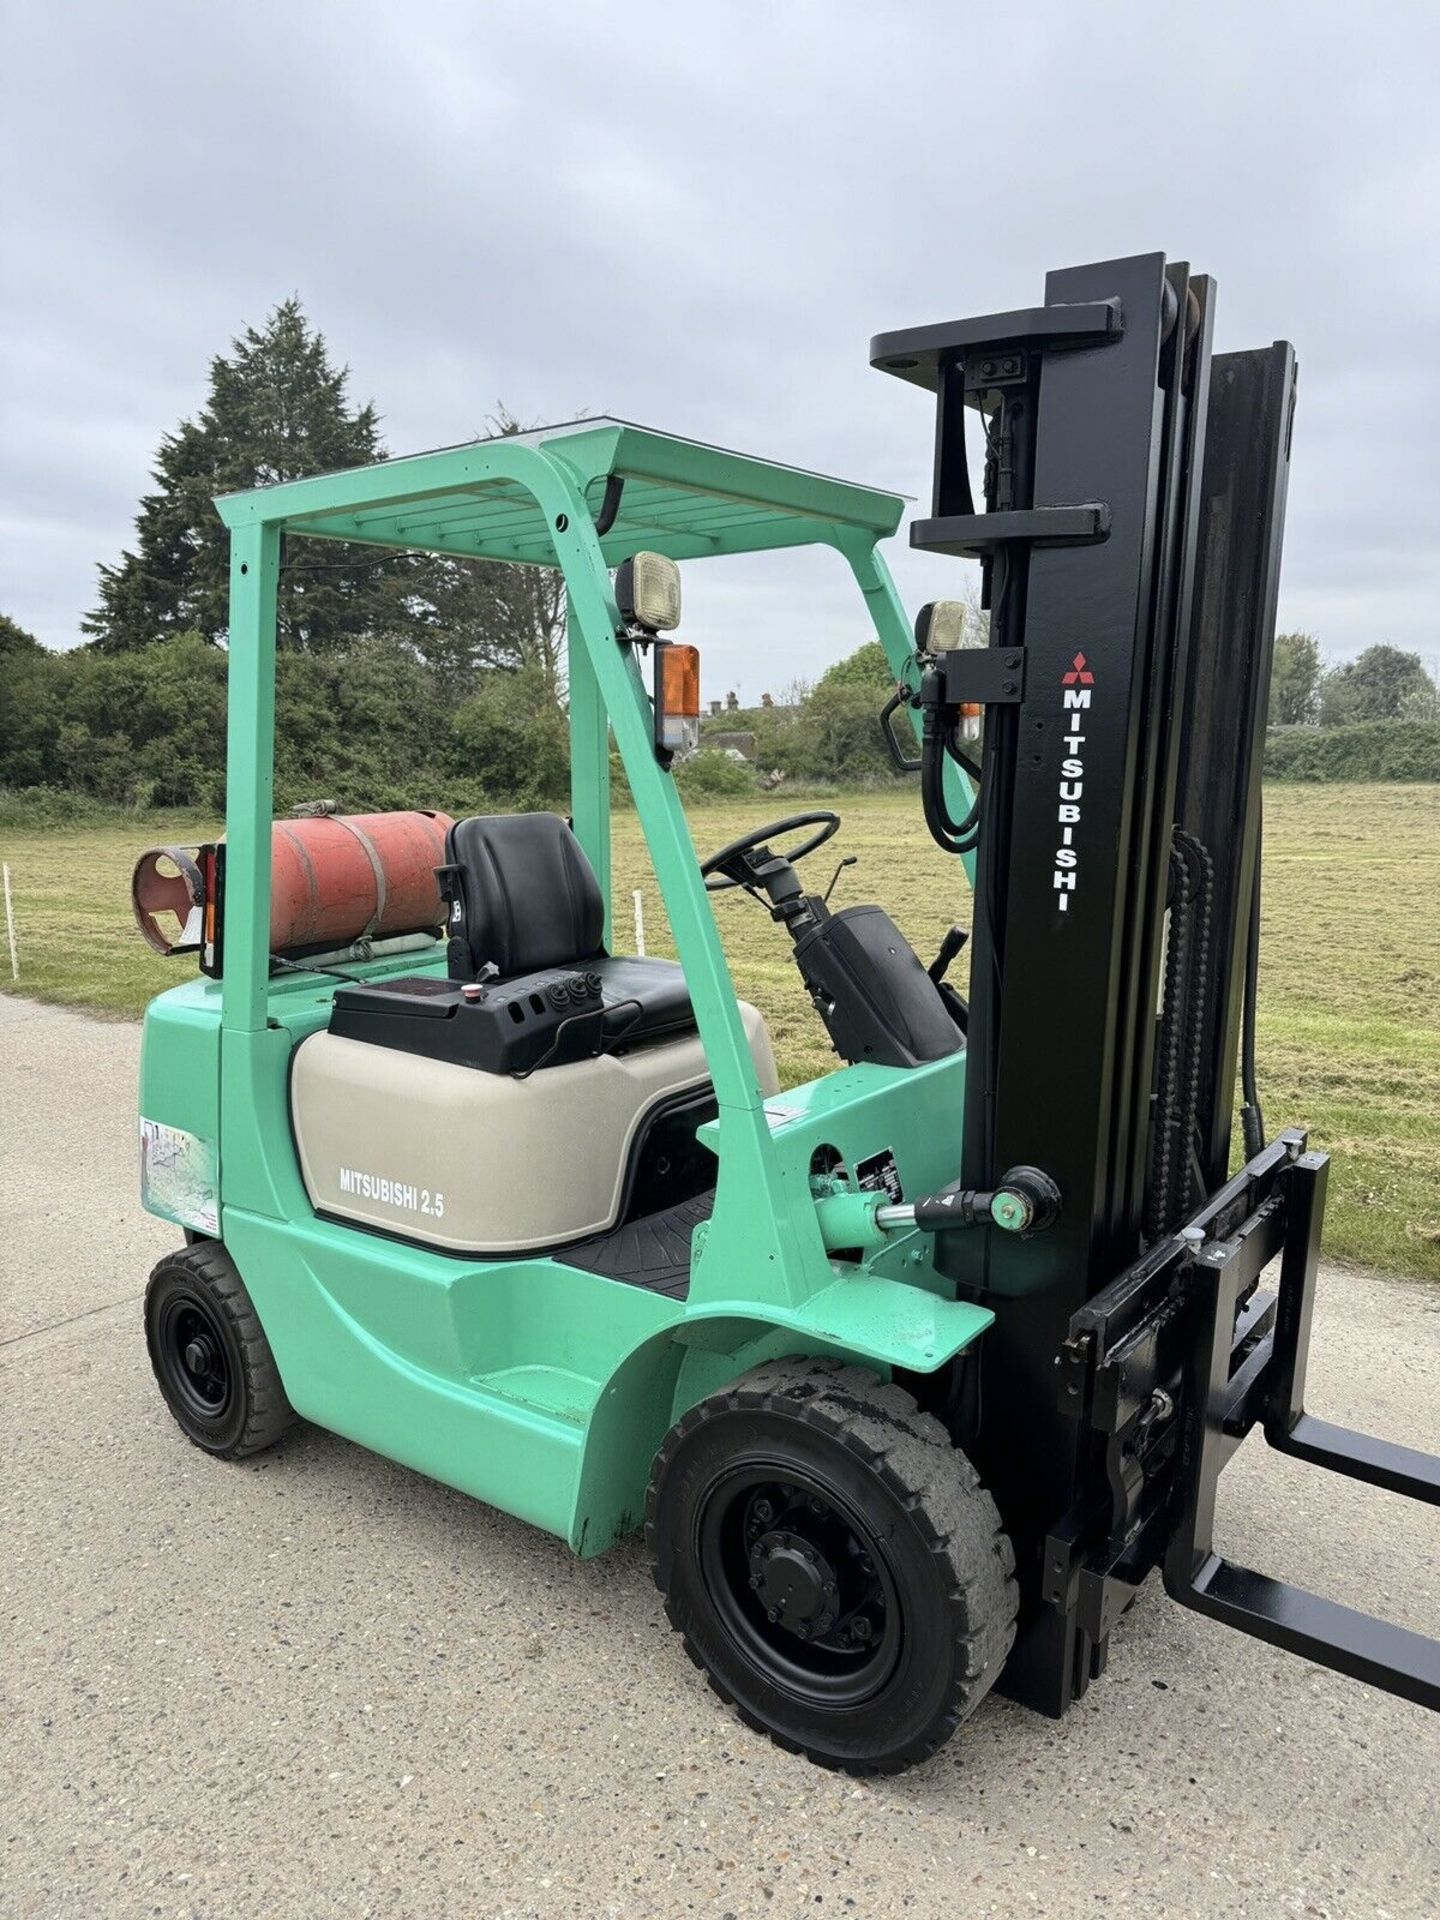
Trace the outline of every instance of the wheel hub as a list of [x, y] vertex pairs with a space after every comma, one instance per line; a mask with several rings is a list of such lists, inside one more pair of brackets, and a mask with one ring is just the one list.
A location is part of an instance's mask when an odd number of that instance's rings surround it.
[[199, 1301], [182, 1299], [165, 1314], [159, 1332], [159, 1351], [172, 1384], [192, 1414], [208, 1423], [219, 1417], [232, 1401], [231, 1369], [223, 1337]]
[[770, 1530], [754, 1541], [750, 1550], [751, 1585], [771, 1621], [781, 1625], [802, 1638], [822, 1637], [834, 1624], [837, 1616], [838, 1584], [833, 1566], [820, 1548], [791, 1532]]
[[833, 1707], [869, 1698], [886, 1682], [901, 1654], [901, 1614], [894, 1585], [878, 1545], [858, 1511], [836, 1497], [826, 1481], [760, 1459], [721, 1474], [702, 1497], [696, 1523], [700, 1571], [717, 1614], [748, 1665], [790, 1695]]
[[207, 1335], [201, 1334], [189, 1340], [184, 1348], [183, 1361], [188, 1372], [199, 1380], [215, 1372], [217, 1355], [213, 1344]]

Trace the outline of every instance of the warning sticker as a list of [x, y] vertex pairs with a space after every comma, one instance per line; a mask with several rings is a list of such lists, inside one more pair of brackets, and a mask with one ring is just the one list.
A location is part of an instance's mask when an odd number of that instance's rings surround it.
[[140, 1124], [141, 1174], [141, 1203], [150, 1211], [212, 1237], [219, 1234], [217, 1155], [213, 1143], [185, 1131], [142, 1118]]

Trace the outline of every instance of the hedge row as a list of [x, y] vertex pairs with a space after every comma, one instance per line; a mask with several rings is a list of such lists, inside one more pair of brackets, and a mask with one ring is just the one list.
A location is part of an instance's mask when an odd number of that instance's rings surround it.
[[1297, 726], [1270, 730], [1266, 740], [1264, 764], [1265, 777], [1275, 780], [1344, 782], [1365, 781], [1440, 781], [1440, 724], [1401, 720], [1381, 720], [1330, 727]]

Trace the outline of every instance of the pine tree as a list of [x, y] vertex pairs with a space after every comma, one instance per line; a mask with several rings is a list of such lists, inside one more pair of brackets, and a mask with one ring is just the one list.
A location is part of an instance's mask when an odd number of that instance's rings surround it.
[[[226, 637], [229, 538], [211, 502], [219, 494], [359, 465], [385, 457], [373, 405], [351, 408], [347, 369], [333, 365], [323, 335], [311, 328], [297, 297], [277, 305], [261, 330], [249, 329], [211, 364], [209, 397], [200, 414], [163, 438], [157, 457], [154, 492], [143, 497], [137, 517], [137, 543], [115, 566], [100, 566], [100, 607], [82, 623], [100, 651], [125, 651], [180, 632], [197, 631], [213, 643]], [[281, 646], [326, 652], [368, 631], [404, 629], [404, 583], [408, 562], [369, 548], [295, 541], [283, 555], [277, 632]]]

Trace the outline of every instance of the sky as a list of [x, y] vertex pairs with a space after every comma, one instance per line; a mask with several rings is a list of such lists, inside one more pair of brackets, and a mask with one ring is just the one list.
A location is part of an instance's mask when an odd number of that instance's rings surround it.
[[[1301, 376], [1279, 620], [1341, 659], [1383, 639], [1440, 664], [1440, 112], [1440, 10], [1420, 0], [1205, 5], [867, 3], [494, 0], [252, 0], [225, 9], [196, 0], [7, 0], [1, 27], [0, 213], [0, 608], [56, 647], [74, 644], [101, 563], [121, 553], [161, 435], [203, 405], [210, 357], [295, 291], [400, 453], [480, 435], [500, 402], [526, 421], [603, 412], [918, 497], [929, 491], [931, 400], [867, 365], [871, 334], [1039, 302], [1047, 269], [1150, 250], [1188, 261], [1218, 281], [1217, 351], [1293, 340]], [[745, 701], [816, 674], [867, 636], [862, 606], [835, 556], [813, 552], [689, 565], [684, 633], [703, 647], [707, 698], [733, 686]], [[903, 528], [890, 557], [907, 604], [964, 594], [967, 563], [908, 552]]]

